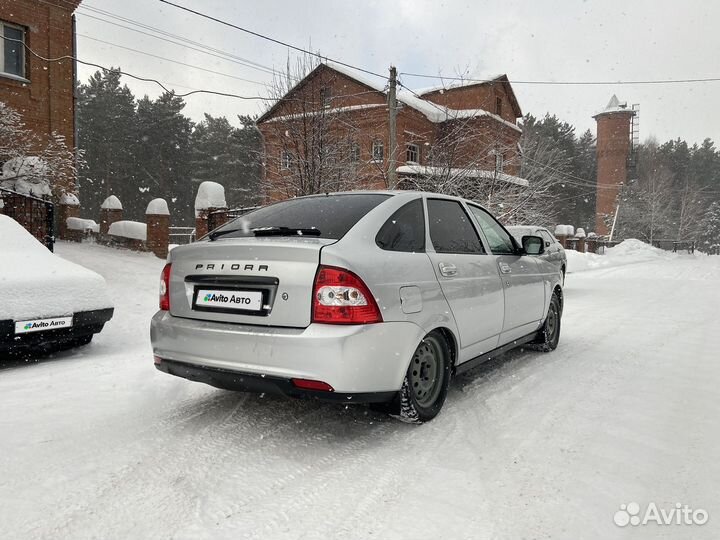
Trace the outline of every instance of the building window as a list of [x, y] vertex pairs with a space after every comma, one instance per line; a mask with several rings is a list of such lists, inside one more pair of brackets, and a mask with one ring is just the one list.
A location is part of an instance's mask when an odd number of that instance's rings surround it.
[[281, 169], [286, 170], [290, 170], [293, 164], [294, 158], [293, 154], [287, 151], [283, 151], [281, 155]]
[[501, 173], [503, 172], [504, 162], [503, 154], [499, 152], [495, 152], [495, 172], [497, 173]]
[[350, 145], [350, 160], [352, 163], [356, 163], [360, 161], [360, 147], [358, 143], [351, 140]]
[[499, 116], [503, 115], [502, 114], [502, 98], [500, 97], [496, 97], [495, 114]]
[[322, 106], [326, 108], [330, 108], [332, 100], [332, 96], [330, 88], [326, 87], [320, 88], [320, 97]]
[[414, 164], [418, 164], [420, 156], [420, 150], [418, 144], [406, 144], [406, 162]]
[[0, 73], [7, 74], [23, 78], [25, 77], [25, 53], [24, 49], [25, 37], [25, 31], [20, 27], [0, 22], [0, 31], [5, 39], [0, 39]]
[[371, 153], [373, 161], [382, 162], [384, 159], [384, 145], [382, 140], [374, 140], [372, 143], [372, 153]]

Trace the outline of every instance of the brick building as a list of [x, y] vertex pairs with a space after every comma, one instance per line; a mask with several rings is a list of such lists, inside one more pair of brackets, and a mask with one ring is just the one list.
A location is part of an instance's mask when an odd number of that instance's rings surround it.
[[[389, 114], [386, 89], [381, 80], [373, 81], [342, 66], [322, 63], [276, 101], [257, 121], [264, 140], [265, 156], [266, 199], [275, 200], [303, 193], [344, 189], [383, 189], [387, 187], [389, 148]], [[401, 186], [403, 178], [435, 174], [439, 169], [459, 171], [480, 181], [490, 176], [520, 185], [527, 185], [526, 181], [517, 177], [520, 169], [520, 129], [516, 122], [522, 113], [507, 76], [501, 75], [488, 82], [429, 89], [414, 94], [406, 90], [398, 90], [396, 163]]]
[[[0, 39], [0, 100], [22, 114], [25, 125], [45, 140], [55, 133], [63, 136], [69, 147], [75, 147], [75, 111], [74, 92], [75, 66], [71, 59], [47, 62], [27, 51], [20, 41], [39, 55], [48, 59], [74, 55], [74, 11], [82, 0], [0, 0], [0, 34], [6, 39]], [[60, 186], [59, 192], [76, 190], [73, 186]]]
[[595, 232], [599, 235], [604, 236], [609, 234], [612, 221], [615, 216], [619, 193], [621, 188], [628, 180], [628, 161], [631, 153], [632, 119], [636, 111], [627, 107], [627, 103], [620, 102], [614, 94], [607, 106], [593, 117], [597, 123], [597, 177], [596, 214]]

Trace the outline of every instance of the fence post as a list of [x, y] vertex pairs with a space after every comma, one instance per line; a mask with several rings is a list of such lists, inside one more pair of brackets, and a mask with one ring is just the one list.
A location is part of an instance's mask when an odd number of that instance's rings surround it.
[[79, 241], [82, 239], [82, 234], [78, 235], [68, 229], [67, 223], [67, 219], [71, 217], [79, 217], [80, 209], [80, 203], [76, 195], [69, 193], [65, 193], [59, 198], [58, 217], [59, 224], [58, 237], [61, 239], [65, 239]]
[[217, 227], [216, 221], [217, 215], [210, 218], [210, 213], [221, 211], [227, 209], [224, 187], [218, 183], [209, 181], [205, 181], [200, 184], [195, 201], [196, 231], [196, 240], [206, 235], [211, 230], [209, 221], [213, 220], [212, 228]]
[[577, 239], [577, 251], [584, 253], [586, 250], [586, 234], [583, 228], [578, 228], [575, 235]]
[[166, 258], [168, 253], [169, 237], [169, 212], [167, 202], [161, 198], [156, 198], [149, 203], [146, 209], [146, 215], [147, 235], [146, 240], [148, 249], [152, 251], [157, 257]]
[[120, 200], [115, 195], [111, 195], [101, 204], [100, 233], [101, 237], [108, 235], [109, 228], [111, 224], [123, 220], [123, 208]]

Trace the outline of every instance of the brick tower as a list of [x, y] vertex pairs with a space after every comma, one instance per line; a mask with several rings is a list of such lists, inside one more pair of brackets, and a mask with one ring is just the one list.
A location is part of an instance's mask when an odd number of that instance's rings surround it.
[[627, 103], [621, 103], [614, 94], [606, 108], [593, 117], [597, 123], [597, 170], [596, 217], [595, 232], [600, 236], [609, 235], [609, 226], [615, 214], [618, 195], [621, 187], [628, 179], [628, 162], [631, 152], [631, 133], [632, 118], [636, 114], [634, 110], [627, 108]]

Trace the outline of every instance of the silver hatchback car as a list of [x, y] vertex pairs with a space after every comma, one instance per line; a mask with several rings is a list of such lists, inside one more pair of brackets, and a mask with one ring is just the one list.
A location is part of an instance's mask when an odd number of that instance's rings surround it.
[[444, 402], [451, 376], [516, 347], [530, 343], [548, 352], [558, 344], [563, 303], [562, 280], [557, 267], [532, 255], [542, 254], [545, 242], [538, 236], [525, 236], [519, 244], [489, 212], [473, 202], [444, 195], [404, 191], [390, 192], [361, 191], [294, 198], [258, 209], [220, 227], [198, 242], [172, 249], [160, 280], [160, 309], [150, 323], [155, 366], [166, 373], [232, 390], [279, 393], [294, 397], [310, 397], [352, 403], [373, 403], [406, 421], [421, 422], [436, 417]]

